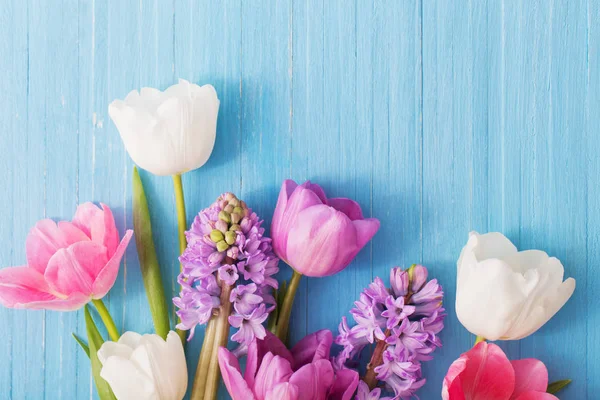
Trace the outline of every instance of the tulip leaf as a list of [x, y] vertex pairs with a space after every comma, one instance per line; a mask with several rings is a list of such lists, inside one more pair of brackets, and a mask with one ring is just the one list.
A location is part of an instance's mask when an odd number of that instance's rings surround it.
[[138, 170], [134, 166], [132, 184], [133, 210], [133, 217], [134, 233], [140, 266], [147, 297], [156, 332], [161, 337], [165, 340], [170, 330], [170, 324], [168, 312], [168, 308], [163, 285], [160, 268], [153, 240], [149, 209], [143, 186]]
[[89, 306], [86, 306], [84, 311], [89, 347], [89, 352], [91, 363], [92, 372], [100, 400], [116, 400], [116, 399], [109, 385], [100, 375], [100, 373], [102, 366], [98, 358], [97, 353], [104, 341], [94, 321], [93, 320], [89, 310]]
[[86, 353], [89, 358], [90, 356], [90, 351], [88, 345], [80, 338], [74, 333], [72, 333], [72, 336], [75, 340], [80, 346], [85, 353]]
[[549, 384], [547, 389], [547, 393], [554, 394], [558, 393], [559, 391], [563, 389], [571, 383], [573, 381], [570, 379], [566, 379], [564, 380], [560, 380]]

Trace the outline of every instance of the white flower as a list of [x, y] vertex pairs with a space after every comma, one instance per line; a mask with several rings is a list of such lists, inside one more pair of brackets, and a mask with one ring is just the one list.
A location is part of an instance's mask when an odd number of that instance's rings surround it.
[[100, 374], [109, 384], [118, 400], [180, 400], [184, 397], [187, 387], [187, 367], [183, 348], [180, 337], [172, 330], [168, 335], [166, 341], [156, 334], [141, 335], [134, 332], [125, 332], [116, 343], [109, 341], [105, 342], [98, 351], [98, 357], [103, 366]]
[[156, 175], [170, 175], [179, 174], [199, 168], [208, 160], [214, 147], [219, 101], [214, 87], [210, 85], [199, 86], [181, 79], [178, 84], [173, 85], [163, 92], [153, 88], [142, 88], [140, 92], [136, 90], [131, 91], [124, 100], [114, 100], [109, 106], [109, 114], [118, 129], [129, 155], [138, 166]]
[[459, 321], [472, 333], [490, 340], [516, 340], [531, 335], [547, 322], [569, 299], [575, 288], [575, 279], [569, 278], [563, 282], [564, 267], [558, 259], [538, 250], [519, 251], [503, 234], [495, 232], [481, 235], [472, 231], [466, 245], [463, 249], [458, 262], [456, 310]]

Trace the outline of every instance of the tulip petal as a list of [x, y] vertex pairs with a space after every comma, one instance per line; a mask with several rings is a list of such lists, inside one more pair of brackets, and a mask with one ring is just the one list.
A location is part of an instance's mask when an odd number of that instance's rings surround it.
[[27, 308], [28, 303], [39, 301], [49, 301], [57, 298], [49, 292], [51, 291], [42, 274], [35, 269], [24, 266], [19, 267], [10, 267], [0, 270], [0, 301], [5, 307], [14, 308]]
[[303, 389], [299, 392], [298, 400], [325, 400], [329, 389], [332, 385], [334, 381], [334, 372], [330, 362], [327, 360], [319, 360], [302, 367], [291, 376], [289, 382]]
[[34, 301], [23, 305], [18, 308], [35, 309], [42, 309], [58, 311], [73, 311], [81, 308], [90, 301], [90, 296], [79, 292], [73, 292], [65, 298], [57, 298], [47, 301]]
[[559, 400], [557, 397], [551, 394], [543, 392], [539, 392], [530, 391], [523, 393], [514, 400]]
[[[322, 205], [323, 203], [318, 194], [314, 192], [305, 186], [296, 186], [285, 205], [285, 209], [280, 213], [277, 209], [276, 213], [278, 216], [274, 217], [271, 228], [271, 235], [273, 239], [273, 248], [277, 255], [284, 260], [288, 260], [288, 252], [290, 231], [296, 224], [300, 212], [316, 205]], [[280, 198], [287, 195], [288, 190], [294, 185], [285, 181], [280, 193]]]
[[87, 202], [78, 206], [73, 220], [73, 224], [87, 235], [93, 241], [106, 247], [108, 258], [112, 257], [119, 243], [119, 237], [111, 209], [106, 205], [101, 203], [102, 209], [90, 202]]
[[126, 359], [130, 359], [133, 352], [134, 348], [123, 344], [118, 342], [108, 341], [104, 342], [100, 348], [97, 353], [98, 358], [101, 364], [105, 364], [107, 360], [111, 357], [117, 357]]
[[242, 376], [238, 359], [228, 350], [221, 346], [218, 350], [218, 359], [223, 381], [229, 393], [233, 400], [255, 400], [255, 396]]
[[181, 399], [185, 396], [188, 384], [188, 374], [185, 354], [181, 339], [177, 333], [173, 331], [170, 331], [167, 336], [166, 342], [167, 348], [162, 358], [164, 364], [162, 370], [167, 371], [166, 374], [170, 375], [169, 379], [173, 387], [172, 392], [175, 396], [172, 398]]
[[352, 221], [356, 230], [357, 234], [357, 245], [359, 250], [363, 248], [372, 238], [379, 229], [380, 225], [380, 221], [376, 219], [372, 218]]
[[128, 230], [124, 236], [110, 260], [105, 264], [103, 268], [98, 274], [93, 284], [92, 291], [94, 299], [97, 299], [104, 297], [112, 287], [117, 277], [122, 257], [126, 249], [133, 234], [133, 230]]
[[287, 236], [284, 231], [290, 228], [282, 225], [290, 197], [298, 185], [292, 180], [287, 179], [283, 183], [278, 198], [275, 210], [272, 218], [271, 229], [271, 234], [273, 246], [280, 258], [284, 258], [286, 246], [287, 246]]
[[48, 266], [44, 274], [45, 278], [52, 290], [67, 295], [77, 292], [91, 294], [94, 281], [99, 272], [106, 264], [107, 260], [105, 247], [94, 242], [78, 242], [66, 248], [62, 248], [57, 251], [48, 262]]
[[465, 397], [472, 400], [508, 400], [513, 392], [515, 385], [515, 374], [512, 365], [498, 345], [481, 342], [464, 354], [467, 358], [466, 367], [459, 376]]
[[464, 400], [465, 398], [460, 376], [466, 368], [468, 360], [468, 358], [465, 353], [460, 358], [454, 361], [451, 365], [443, 381], [442, 396], [442, 400]]
[[515, 399], [521, 394], [530, 391], [545, 392], [548, 385], [548, 372], [546, 367], [540, 360], [529, 358], [531, 359], [524, 359], [511, 361], [511, 364], [515, 372], [515, 387], [511, 399]]
[[81, 236], [67, 227], [63, 230], [53, 221], [49, 219], [45, 219], [37, 222], [35, 226], [31, 230], [26, 240], [26, 244], [27, 262], [28, 266], [34, 268], [38, 271], [43, 274], [47, 267], [50, 258], [60, 249], [75, 243], [81, 240]]
[[154, 400], [159, 398], [156, 387], [151, 377], [143, 372], [130, 360], [114, 356], [108, 358], [103, 364], [100, 376], [107, 381], [116, 397], [120, 400]]
[[267, 353], [264, 357], [257, 372], [253, 389], [255, 395], [257, 400], [264, 400], [268, 392], [277, 385], [288, 381], [293, 372], [289, 361], [279, 356], [275, 356], [271, 353]]
[[357, 389], [359, 381], [359, 376], [357, 372], [353, 370], [349, 369], [341, 369], [335, 373], [335, 380], [329, 392], [328, 400], [350, 400]]
[[297, 343], [291, 350], [294, 360], [293, 367], [295, 371], [302, 366], [321, 359], [329, 359], [330, 351], [333, 341], [333, 337], [331, 331], [324, 329], [306, 336]]
[[299, 395], [299, 388], [295, 385], [288, 382], [284, 382], [277, 385], [268, 392], [264, 400], [297, 400]]
[[270, 353], [285, 358], [292, 366], [294, 362], [294, 358], [290, 352], [280, 339], [268, 330], [266, 330], [266, 335], [264, 339], [253, 340], [249, 346], [248, 349], [244, 378], [252, 388], [254, 385], [254, 380], [259, 367], [261, 364], [265, 354]]
[[316, 194], [319, 198], [321, 200], [322, 204], [327, 204], [327, 198], [324, 191], [321, 187], [320, 185], [312, 183], [310, 180], [306, 180], [302, 185], [299, 185], [310, 190]]
[[353, 221], [358, 220], [362, 220], [363, 216], [362, 211], [360, 205], [356, 202], [350, 199], [346, 198], [331, 198], [326, 201], [328, 205], [345, 214]]
[[358, 251], [356, 232], [352, 222], [346, 215], [326, 205], [316, 205], [305, 209], [298, 214], [297, 219], [289, 232], [287, 248], [287, 255], [289, 263], [299, 272], [307, 276], [318, 277], [332, 275], [344, 269], [356, 255]]

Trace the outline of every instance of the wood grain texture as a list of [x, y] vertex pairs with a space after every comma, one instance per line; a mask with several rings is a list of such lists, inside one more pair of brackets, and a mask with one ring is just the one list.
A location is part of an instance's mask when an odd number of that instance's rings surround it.
[[[391, 266], [424, 262], [446, 288], [447, 326], [442, 335], [444, 346], [424, 368], [428, 383], [418, 394], [424, 399], [437, 399], [448, 364], [471, 346], [474, 338], [459, 324], [454, 313], [455, 262], [470, 230], [505, 232], [521, 249], [540, 248], [563, 260], [567, 274], [578, 280], [575, 294], [562, 311], [535, 335], [519, 342], [501, 343], [511, 358], [536, 357], [546, 362], [552, 379], [573, 378], [573, 385], [560, 394], [561, 399], [595, 399], [600, 391], [599, 285], [600, 239], [600, 157], [600, 2], [596, 0], [485, 0], [481, 1], [311, 0], [212, 1], [208, 0], [0, 0], [0, 190], [0, 266], [25, 264], [24, 243], [29, 228], [41, 217], [70, 219], [78, 202], [101, 201], [112, 206], [120, 232], [131, 226], [131, 162], [106, 111], [110, 101], [139, 86], [167, 87], [179, 78], [215, 85], [221, 101], [217, 140], [212, 157], [204, 167], [183, 177], [189, 219], [224, 191], [238, 192], [269, 224], [281, 181], [286, 178], [319, 182], [331, 196], [353, 197], [368, 215], [382, 220], [381, 230], [345, 272], [329, 278], [302, 280], [290, 327], [292, 342], [319, 328], [337, 329], [341, 315], [347, 315], [357, 294], [376, 276], [386, 277]], [[69, 335], [84, 332], [83, 313], [0, 310], [0, 397], [10, 399], [96, 399], [86, 358]], [[178, 265], [175, 211], [171, 180], [142, 173], [167, 290], [175, 294]], [[133, 244], [107, 302], [119, 328], [149, 333], [152, 327]], [[193, 377], [202, 332], [189, 344], [189, 369]], [[291, 275], [283, 265], [281, 278]]]

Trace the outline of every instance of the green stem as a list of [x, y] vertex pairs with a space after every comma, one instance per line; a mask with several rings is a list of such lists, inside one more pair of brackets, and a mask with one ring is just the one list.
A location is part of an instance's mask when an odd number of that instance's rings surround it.
[[296, 292], [298, 288], [302, 275], [293, 269], [293, 274], [289, 283], [279, 312], [279, 316], [277, 321], [277, 325], [275, 329], [275, 334], [284, 344], [287, 340], [287, 336], [290, 318]]
[[93, 299], [92, 302], [96, 308], [108, 332], [110, 338], [113, 342], [117, 342], [120, 336], [119, 332], [107, 308], [104, 303], [101, 299]]
[[211, 318], [208, 323], [206, 329], [202, 347], [198, 362], [190, 398], [192, 400], [203, 400], [205, 393], [207, 373], [210, 363], [211, 357], [213, 350], [213, 344], [215, 336], [215, 329], [214, 318]]
[[485, 338], [481, 336], [477, 336], [475, 341], [475, 345], [479, 344], [478, 343], [486, 341], [486, 339]]
[[[186, 242], [185, 232], [187, 228], [185, 203], [182, 183], [181, 174], [172, 175], [174, 186], [174, 191], [176, 204], [178, 225], [179, 249], [179, 255], [183, 254], [187, 246], [187, 240]], [[177, 329], [177, 332], [181, 339], [184, 346], [186, 342], [187, 331], [184, 331]], [[182, 268], [180, 264], [180, 272]], [[180, 323], [181, 319], [177, 319]]]
[[[221, 305], [217, 315], [213, 317], [214, 331], [214, 337], [211, 346], [210, 362], [206, 374], [206, 381], [204, 395], [204, 400], [216, 400], [217, 392], [219, 387], [220, 371], [218, 361], [218, 351], [219, 347], [226, 347], [229, 337], [229, 323], [228, 318], [231, 313], [232, 305], [229, 299], [232, 287], [221, 281]], [[197, 400], [192, 398], [191, 400]]]

